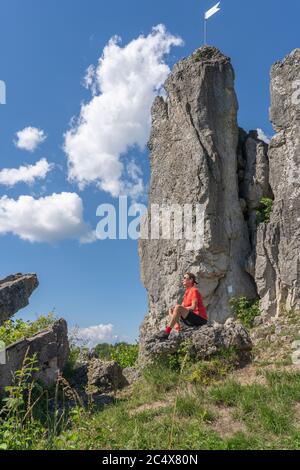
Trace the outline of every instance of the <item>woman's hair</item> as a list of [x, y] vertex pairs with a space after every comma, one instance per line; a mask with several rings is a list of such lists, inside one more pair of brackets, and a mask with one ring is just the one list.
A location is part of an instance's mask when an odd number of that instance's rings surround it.
[[187, 272], [186, 275], [188, 275], [189, 279], [193, 281], [194, 284], [198, 284], [197, 280], [196, 282], [196, 277], [193, 273]]

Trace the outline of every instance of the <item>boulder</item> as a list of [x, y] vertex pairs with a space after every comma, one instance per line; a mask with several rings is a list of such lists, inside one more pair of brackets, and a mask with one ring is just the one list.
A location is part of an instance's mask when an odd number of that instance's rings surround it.
[[139, 360], [139, 365], [143, 366], [167, 355], [176, 353], [182, 344], [186, 343], [190, 352], [194, 355], [196, 359], [207, 359], [221, 351], [234, 348], [241, 358], [245, 360], [249, 358], [252, 347], [252, 342], [248, 331], [240, 324], [229, 318], [223, 325], [216, 322], [204, 326], [200, 328], [186, 328], [179, 333], [172, 332], [168, 340], [159, 341], [156, 334], [144, 337]]
[[126, 380], [130, 385], [137, 381], [141, 378], [141, 371], [138, 367], [134, 366], [130, 367], [127, 367], [123, 369], [123, 374]]
[[40, 370], [34, 374], [35, 378], [41, 380], [44, 384], [49, 385], [55, 382], [60, 372], [62, 372], [67, 362], [69, 354], [69, 347], [67, 325], [65, 319], [60, 319], [51, 326], [29, 338], [24, 339], [9, 345], [6, 349], [6, 364], [0, 364], [0, 390], [13, 383], [13, 378], [14, 372], [21, 369], [24, 362], [24, 358], [33, 356], [35, 353], [37, 356], [37, 366]]
[[117, 390], [123, 387], [128, 384], [128, 383], [124, 376], [123, 377], [122, 368], [114, 361], [103, 361], [99, 359], [92, 359], [88, 365], [88, 370], [87, 374], [88, 378], [88, 387], [91, 392], [95, 391], [103, 393], [112, 392]]
[[0, 325], [12, 316], [19, 310], [27, 306], [29, 302], [28, 300], [32, 293], [38, 286], [37, 274], [23, 274], [19, 273], [17, 274], [8, 276], [4, 279], [0, 280]]

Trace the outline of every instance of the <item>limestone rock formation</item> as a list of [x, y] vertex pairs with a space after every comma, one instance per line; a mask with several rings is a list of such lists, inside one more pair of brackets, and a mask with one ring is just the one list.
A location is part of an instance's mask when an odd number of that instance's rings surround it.
[[88, 366], [88, 387], [91, 389], [96, 388], [100, 393], [114, 391], [128, 384], [122, 372], [122, 368], [114, 361], [103, 361], [99, 359], [92, 359]]
[[11, 275], [0, 281], [0, 325], [12, 316], [19, 310], [29, 304], [28, 300], [32, 293], [38, 286], [38, 280], [36, 274], [19, 274]]
[[158, 358], [177, 352], [180, 346], [183, 342], [187, 342], [189, 349], [195, 356], [199, 360], [208, 358], [220, 351], [234, 348], [240, 355], [241, 359], [245, 360], [249, 358], [249, 353], [252, 348], [252, 343], [248, 331], [240, 324], [235, 322], [230, 318], [223, 325], [216, 323], [196, 329], [192, 328], [187, 328], [179, 334], [172, 333], [168, 341], [158, 341], [155, 334], [144, 338], [142, 346], [142, 354], [140, 357], [140, 365], [143, 366]]
[[281, 62], [276, 63], [272, 68], [271, 75], [271, 103], [270, 116], [276, 134], [271, 141], [269, 149], [270, 183], [274, 196], [273, 208], [269, 223], [258, 226], [257, 240], [255, 278], [259, 295], [261, 299], [261, 307], [267, 316], [277, 315], [285, 309], [300, 309], [300, 49], [296, 49]]
[[59, 373], [65, 367], [69, 354], [69, 346], [67, 328], [67, 322], [63, 319], [59, 319], [52, 326], [29, 338], [21, 340], [11, 345], [6, 348], [6, 364], [0, 364], [0, 390], [7, 386], [12, 384], [14, 372], [22, 368], [23, 362], [26, 355], [29, 357], [36, 353], [37, 355], [37, 366], [40, 370], [34, 375], [47, 385], [54, 383]]
[[157, 97], [152, 105], [152, 128], [149, 142], [151, 170], [151, 178], [149, 196], [148, 217], [142, 225], [144, 231], [151, 226], [152, 220], [150, 212], [152, 205], [168, 206], [176, 204], [183, 208], [185, 204], [201, 205], [204, 216], [203, 244], [193, 250], [187, 239], [151, 239], [151, 231], [147, 240], [144, 234], [139, 241], [139, 250], [142, 280], [148, 292], [149, 310], [141, 329], [141, 341], [165, 325], [168, 308], [178, 302], [183, 294], [181, 278], [186, 271], [193, 271], [201, 282], [199, 286], [211, 320], [223, 321], [231, 315], [229, 304], [230, 297], [244, 296], [254, 299], [257, 295], [253, 279], [246, 270], [247, 260], [251, 254], [251, 246], [247, 226], [239, 196], [237, 155], [239, 132], [237, 121], [238, 106], [234, 86], [234, 72], [229, 58], [213, 47], [205, 46], [175, 65], [165, 84], [167, 98]]

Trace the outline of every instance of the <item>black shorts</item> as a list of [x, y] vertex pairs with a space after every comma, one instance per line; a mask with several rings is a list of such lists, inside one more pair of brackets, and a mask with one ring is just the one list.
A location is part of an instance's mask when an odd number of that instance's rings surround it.
[[186, 325], [192, 327], [198, 327], [203, 326], [207, 324], [207, 320], [204, 319], [200, 316], [194, 313], [193, 311], [189, 310], [188, 316], [185, 319], [181, 317], [182, 322]]

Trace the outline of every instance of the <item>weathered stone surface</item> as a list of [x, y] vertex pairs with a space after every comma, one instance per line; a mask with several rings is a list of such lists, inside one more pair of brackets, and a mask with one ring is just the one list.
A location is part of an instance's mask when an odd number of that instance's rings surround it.
[[58, 374], [65, 367], [69, 353], [69, 346], [67, 330], [67, 324], [64, 319], [60, 319], [47, 329], [29, 338], [17, 342], [11, 345], [6, 348], [6, 364], [0, 364], [0, 390], [6, 386], [12, 384], [13, 376], [14, 371], [21, 369], [26, 355], [30, 357], [37, 353], [37, 366], [40, 370], [34, 376], [48, 385], [53, 383], [57, 378]]
[[263, 311], [268, 315], [278, 315], [282, 309], [300, 309], [300, 49], [296, 49], [281, 62], [276, 63], [273, 67], [271, 73], [271, 106], [270, 115], [276, 134], [271, 141], [269, 149], [270, 177], [270, 183], [274, 196], [274, 202], [273, 209], [269, 223], [259, 226], [257, 234], [256, 264], [255, 277]]
[[23, 274], [19, 273], [14, 275], [9, 276], [2, 280], [0, 280], [0, 325], [12, 316], [19, 310], [29, 304], [28, 300], [32, 293], [38, 286], [38, 280], [36, 274]]
[[243, 356], [250, 352], [252, 348], [252, 344], [250, 336], [246, 329], [240, 324], [230, 318], [223, 324], [215, 323], [197, 329], [193, 328], [187, 328], [179, 334], [171, 333], [169, 340], [163, 341], [159, 341], [156, 334], [144, 337], [142, 347], [142, 353], [139, 360], [141, 366], [151, 362], [156, 359], [177, 352], [182, 343], [188, 341], [190, 350], [199, 360], [208, 358], [222, 350], [227, 350], [233, 347]]
[[123, 369], [123, 374], [128, 384], [132, 384], [137, 381], [141, 378], [141, 371], [138, 367], [132, 366], [134, 367], [127, 367]]
[[[179, 204], [181, 208], [186, 204], [202, 204], [204, 208], [204, 235], [201, 249], [187, 250], [187, 240], [139, 240], [139, 249], [142, 280], [148, 292], [149, 310], [141, 329], [141, 341], [149, 333], [154, 333], [165, 325], [168, 308], [178, 303], [183, 293], [181, 279], [186, 270], [194, 272], [200, 280], [199, 286], [211, 320], [223, 321], [231, 315], [229, 301], [232, 296], [244, 296], [254, 299], [257, 294], [253, 280], [245, 269], [246, 262], [251, 253], [251, 248], [247, 226], [239, 198], [237, 170], [237, 153], [239, 130], [237, 123], [237, 101], [234, 89], [234, 73], [229, 59], [214, 47], [204, 46], [198, 53], [177, 63], [165, 84], [167, 98], [157, 97], [152, 105], [152, 129], [148, 145], [150, 150], [151, 176], [149, 196], [149, 211], [152, 204]], [[150, 214], [148, 220], [150, 226], [151, 218]]]
[[103, 361], [99, 359], [92, 359], [88, 366], [88, 387], [92, 390], [96, 388], [100, 393], [114, 391], [128, 384], [122, 372], [122, 368], [114, 361]]
[[243, 209], [244, 216], [247, 222], [252, 251], [247, 261], [246, 268], [247, 271], [254, 279], [255, 275], [256, 240], [257, 226], [257, 216], [256, 212], [260, 209], [262, 198], [266, 198], [273, 199], [273, 194], [269, 182], [269, 171], [268, 144], [259, 139], [257, 131], [251, 131], [247, 133], [240, 128], [238, 159], [239, 192], [240, 200], [244, 202]]

